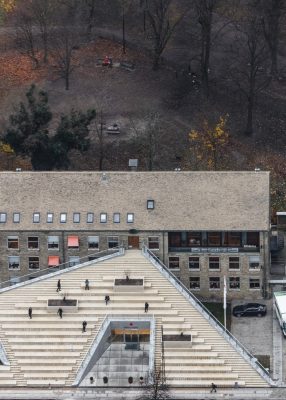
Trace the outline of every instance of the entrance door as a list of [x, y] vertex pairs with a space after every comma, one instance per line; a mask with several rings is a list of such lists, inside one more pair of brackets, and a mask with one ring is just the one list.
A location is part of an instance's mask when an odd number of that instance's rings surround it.
[[139, 236], [128, 236], [128, 248], [139, 249]]

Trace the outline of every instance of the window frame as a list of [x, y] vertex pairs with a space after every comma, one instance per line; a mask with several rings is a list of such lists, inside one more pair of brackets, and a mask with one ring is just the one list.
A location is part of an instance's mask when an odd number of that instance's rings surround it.
[[[200, 277], [195, 277], [191, 276], [190, 278], [189, 276], [189, 284], [190, 290], [200, 290]], [[198, 287], [191, 287], [191, 280], [195, 280], [197, 281], [193, 281], [193, 283], [198, 282]]]
[[[169, 256], [168, 259], [168, 268], [171, 270], [180, 270], [180, 257], [178, 256]], [[176, 261], [174, 260], [171, 261], [172, 262], [178, 263], [178, 266], [176, 267], [170, 267], [170, 263], [170, 259], [172, 258], [175, 259], [175, 258], [179, 259]]]
[[[209, 277], [209, 290], [220, 290], [221, 288], [221, 281], [220, 277]], [[213, 283], [214, 284], [215, 284], [213, 287], [211, 287]], [[216, 283], [218, 283], [218, 285], [217, 287]]]
[[[240, 277], [237, 277], [233, 276], [228, 278], [228, 289], [231, 290], [239, 291], [240, 289]], [[234, 285], [237, 287], [231, 287], [231, 284], [233, 280], [233, 284], [234, 283], [238, 282], [238, 286]]]
[[78, 256], [69, 256], [68, 261], [69, 268], [70, 267], [72, 267], [76, 265], [80, 264], [80, 257]]
[[[97, 235], [89, 235], [87, 238], [87, 244], [88, 250], [99, 250], [99, 236]], [[97, 238], [97, 242], [90, 242], [90, 238]], [[94, 247], [90, 247], [90, 243], [97, 243], [97, 248], [96, 246]]]
[[[27, 239], [27, 246], [28, 250], [39, 250], [39, 237], [37, 236], [28, 236]], [[38, 239], [34, 241], [37, 242], [37, 247], [31, 247], [29, 246], [29, 242], [31, 242], [31, 238], [32, 238], [36, 239], [34, 238]]]
[[[255, 256], [252, 255], [248, 256], [248, 262], [249, 270], [255, 271], [259, 271], [261, 269], [260, 264], [260, 256]], [[250, 266], [253, 264], [258, 264], [257, 266], [253, 267]], [[256, 260], [257, 261], [253, 261], [255, 258]], [[251, 259], [251, 257], [252, 258], [252, 262]]]
[[147, 206], [147, 210], [154, 210], [155, 206], [155, 201], [152, 199], [148, 199], [147, 201], [146, 208]]
[[[40, 212], [34, 212], [33, 215], [33, 223], [40, 223]], [[38, 217], [39, 218], [36, 217], [37, 215]]]
[[[228, 261], [228, 266], [230, 271], [236, 271], [240, 270], [240, 257], [236, 256], [229, 256]], [[238, 263], [238, 268], [231, 267], [232, 264], [235, 264]], [[238, 261], [234, 261], [232, 260], [231, 262], [231, 259], [235, 259], [234, 258], [238, 259]]]
[[80, 221], [81, 217], [80, 212], [74, 212], [73, 215], [73, 223], [77, 223], [76, 224], [80, 223]]
[[0, 223], [6, 223], [7, 221], [7, 213], [5, 212], [0, 212]]
[[[8, 236], [7, 237], [7, 249], [10, 250], [19, 250], [19, 236], [15, 235], [10, 235]], [[12, 245], [10, 248], [11, 243], [15, 243], [15, 242], [17, 243], [17, 247], [13, 247]]]
[[[40, 265], [39, 256], [32, 256], [28, 258], [28, 269], [31, 270], [38, 270], [40, 269]], [[38, 263], [38, 267], [36, 268], [31, 268], [30, 265], [32, 262]], [[31, 259], [36, 259], [38, 260], [31, 261]]]
[[[47, 239], [47, 243], [48, 251], [51, 250], [59, 250], [59, 244], [60, 240], [59, 236], [53, 235], [48, 235]], [[49, 242], [49, 238], [58, 238], [57, 242]], [[54, 244], [57, 243], [57, 247], [49, 247], [50, 244]]]
[[[220, 257], [218, 256], [209, 256], [208, 259], [208, 269], [214, 271], [212, 270], [219, 271], [220, 269], [221, 264], [220, 261]], [[218, 263], [218, 268], [215, 268], [211, 267], [211, 263]], [[218, 261], [212, 260], [210, 259], [218, 259]]]
[[100, 213], [100, 223], [103, 223], [101, 224], [106, 223], [107, 223], [107, 213]]
[[[21, 216], [20, 212], [13, 212], [13, 223], [20, 223]], [[15, 218], [15, 217], [17, 214], [19, 218], [17, 221]]]
[[[12, 270], [10, 271], [16, 270], [20, 270], [20, 256], [8, 256], [8, 270]], [[10, 268], [10, 263], [9, 259], [10, 259], [13, 258], [17, 258], [18, 260], [18, 267], [14, 268]]]
[[[134, 223], [134, 213], [127, 213], [127, 218], [126, 216], [127, 219], [126, 220], [128, 224]], [[131, 220], [128, 219], [132, 218], [131, 219]]]
[[[211, 232], [207, 232], [207, 246], [210, 247], [221, 247], [222, 245], [222, 232], [220, 231], [209, 231]], [[215, 237], [215, 236], [219, 237], [219, 243], [210, 243], [210, 238], [211, 236]]]
[[67, 223], [67, 213], [66, 212], [62, 212], [61, 214], [60, 212], [60, 223]]
[[[92, 212], [87, 212], [86, 219], [86, 223], [90, 224], [93, 223], [94, 223], [94, 213]], [[89, 218], [90, 217], [92, 218]], [[90, 219], [92, 220], [89, 220]]]
[[[148, 249], [153, 250], [160, 250], [160, 240], [159, 236], [148, 236]], [[151, 246], [150, 248], [150, 243], [159, 244], [155, 247], [153, 247]], [[154, 238], [158, 239], [156, 240], [150, 240], [150, 239]]]
[[[249, 278], [249, 290], [260, 290], [261, 288], [261, 282], [260, 278]], [[258, 281], [259, 285], [259, 287], [251, 287], [251, 281]]]
[[[115, 212], [114, 214], [113, 212], [113, 223], [120, 223], [120, 220], [121, 216], [119, 212]], [[116, 220], [116, 215], [118, 218], [118, 220]]]
[[[189, 256], [188, 258], [188, 262], [189, 270], [194, 271], [192, 270], [199, 271], [200, 269], [200, 257], [198, 256]], [[197, 259], [197, 261], [196, 261], [198, 264], [198, 268], [195, 267], [191, 268], [190, 265], [190, 259]]]
[[[111, 249], [115, 248], [119, 246], [119, 236], [113, 235], [111, 236], [107, 236], [107, 245], [108, 249]], [[118, 243], [115, 245], [110, 246], [110, 243]], [[111, 238], [115, 238], [118, 240], [114, 241], [116, 240], [111, 240]]]
[[54, 219], [54, 213], [48, 212], [47, 211], [47, 215], [46, 222], [49, 223], [53, 223]]

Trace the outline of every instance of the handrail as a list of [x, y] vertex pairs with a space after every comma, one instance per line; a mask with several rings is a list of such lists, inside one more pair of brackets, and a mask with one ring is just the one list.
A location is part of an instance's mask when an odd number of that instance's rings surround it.
[[153, 263], [153, 265], [157, 267], [159, 266], [167, 273], [170, 278], [174, 280], [177, 285], [181, 288], [183, 293], [188, 297], [189, 301], [192, 300], [192, 304], [198, 309], [205, 318], [209, 320], [212, 324], [227, 340], [230, 344], [242, 354], [247, 361], [249, 361], [252, 366], [257, 369], [261, 376], [263, 376], [270, 384], [274, 386], [276, 385], [272, 380], [269, 373], [263, 366], [245, 347], [242, 343], [233, 336], [231, 332], [226, 329], [221, 323], [201, 302], [170, 270], [145, 244], [142, 247], [142, 254]]
[[79, 258], [78, 262], [71, 265], [71, 262], [68, 261], [64, 263], [62, 263], [57, 266], [53, 266], [46, 268], [42, 269], [38, 269], [33, 272], [20, 276], [16, 276], [18, 282], [12, 282], [11, 279], [7, 281], [0, 282], [0, 290], [8, 287], [17, 285], [24, 282], [48, 275], [52, 273], [70, 269], [78, 265], [87, 262], [91, 263], [95, 260], [89, 260], [89, 257], [96, 257], [96, 259], [102, 258], [107, 255], [114, 255], [118, 254], [118, 255], [122, 253], [122, 246], [117, 246], [110, 249], [103, 250], [99, 252], [94, 253], [90, 253], [86, 256]]

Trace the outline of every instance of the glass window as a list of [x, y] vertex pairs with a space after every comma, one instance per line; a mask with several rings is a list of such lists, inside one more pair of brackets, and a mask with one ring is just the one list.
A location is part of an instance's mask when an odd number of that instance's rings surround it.
[[221, 246], [221, 232], [208, 232], [207, 234], [208, 246], [218, 247]]
[[260, 279], [252, 278], [250, 278], [249, 281], [249, 288], [252, 289], [260, 289]]
[[232, 270], [239, 270], [240, 268], [240, 261], [239, 257], [229, 257], [229, 269]]
[[78, 249], [79, 247], [79, 237], [77, 236], [68, 236], [67, 243], [68, 248], [71, 249]]
[[154, 209], [154, 200], [147, 200], [147, 209], [150, 210]]
[[200, 268], [200, 258], [198, 257], [189, 257], [189, 269], [194, 269], [199, 270]]
[[80, 213], [76, 212], [77, 213], [73, 213], [73, 222], [76, 223], [80, 223]]
[[101, 213], [100, 216], [100, 223], [106, 223], [107, 221], [107, 213]]
[[216, 270], [214, 269], [219, 270], [220, 268], [220, 261], [219, 257], [209, 257], [209, 269]]
[[172, 247], [181, 247], [181, 236], [180, 232], [171, 232], [168, 234], [169, 240], [169, 246]]
[[34, 269], [39, 269], [39, 257], [29, 257], [29, 269], [36, 270]]
[[210, 277], [209, 280], [209, 288], [212, 289], [220, 289], [220, 277]]
[[99, 236], [88, 236], [88, 249], [98, 249], [99, 247]]
[[133, 223], [134, 221], [134, 214], [132, 213], [127, 213], [127, 223]]
[[89, 212], [88, 214], [87, 212], [87, 223], [93, 223], [94, 221], [94, 213]]
[[113, 216], [113, 222], [116, 223], [120, 223], [120, 213], [114, 213]]
[[260, 269], [260, 257], [258, 256], [249, 256], [249, 269]]
[[5, 213], [0, 213], [0, 223], [6, 223], [7, 219], [7, 214]]
[[53, 223], [53, 213], [47, 213], [47, 223]]
[[15, 269], [19, 270], [20, 268], [20, 257], [18, 256], [9, 256], [8, 259], [8, 266], [10, 270], [15, 270]]
[[239, 290], [240, 288], [240, 277], [229, 277], [229, 289], [232, 290]]
[[67, 213], [61, 213], [60, 216], [60, 223], [66, 223], [67, 221]]
[[107, 238], [108, 244], [108, 248], [114, 248], [119, 246], [119, 241], [118, 236], [111, 236]]
[[38, 237], [28, 237], [28, 249], [38, 249], [39, 247], [39, 241]]
[[241, 232], [224, 232], [223, 235], [223, 246], [230, 247], [241, 247]]
[[69, 259], [69, 266], [71, 267], [76, 265], [80, 263], [80, 257], [78, 256], [70, 256]]
[[191, 277], [189, 278], [190, 284], [190, 289], [194, 290], [196, 289], [200, 289], [200, 277]]
[[201, 246], [201, 232], [188, 232], [188, 245], [191, 246]]
[[19, 240], [18, 236], [8, 236], [7, 241], [7, 245], [8, 249], [19, 249]]
[[39, 223], [40, 221], [40, 213], [36, 212], [34, 213], [33, 214], [33, 223]]
[[259, 232], [247, 232], [246, 237], [246, 245], [253, 246], [259, 247]]
[[159, 250], [159, 237], [155, 236], [150, 236], [152, 237], [148, 237], [148, 248], [151, 249], [155, 250]]
[[13, 213], [13, 223], [19, 223], [20, 221], [20, 213]]
[[180, 267], [180, 261], [178, 256], [170, 256], [169, 259], [169, 268], [172, 269], [179, 269]]
[[48, 236], [48, 249], [59, 249], [59, 236]]

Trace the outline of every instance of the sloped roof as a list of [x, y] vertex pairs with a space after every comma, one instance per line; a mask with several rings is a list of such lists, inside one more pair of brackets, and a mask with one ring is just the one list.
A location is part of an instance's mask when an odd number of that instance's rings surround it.
[[[0, 172], [0, 212], [8, 212], [7, 223], [0, 224], [0, 230], [9, 229], [13, 230], [57, 229], [66, 230], [81, 229], [104, 230], [127, 230], [134, 228], [141, 230], [249, 230], [264, 231], [269, 229], [269, 172], [185, 172], [178, 172], [16, 172]], [[93, 224], [86, 224], [86, 212], [95, 212], [95, 220]], [[33, 212], [41, 212], [41, 223], [35, 224], [31, 221]], [[12, 221], [13, 212], [21, 212], [21, 222], [16, 225]], [[73, 223], [72, 212], [81, 212], [81, 223]], [[68, 218], [65, 224], [59, 223], [59, 213], [68, 212]], [[99, 219], [100, 213], [108, 213], [108, 222], [100, 225]], [[121, 215], [120, 224], [113, 224], [112, 215], [118, 211]], [[147, 210], [146, 204], [148, 199], [155, 200], [155, 210]], [[47, 211], [54, 213], [54, 222], [47, 225], [46, 220]], [[134, 213], [134, 224], [127, 223], [126, 213]]]
[[[0, 294], [0, 314], [1, 322], [0, 339], [7, 354], [10, 367], [0, 367], [0, 385], [18, 386], [22, 384], [29, 386], [40, 385], [44, 387], [49, 385], [70, 386], [76, 381], [78, 372], [84, 363], [93, 342], [96, 338], [107, 315], [129, 317], [130, 321], [139, 316], [144, 316], [144, 303], [149, 302], [149, 314], [156, 319], [156, 331], [160, 333], [162, 325], [165, 333], [193, 335], [191, 347], [186, 341], [186, 347], [176, 348], [165, 348], [165, 370], [168, 383], [175, 386], [208, 387], [215, 380], [216, 384], [233, 388], [237, 384], [243, 387], [266, 387], [270, 385], [257, 370], [255, 360], [252, 365], [224, 336], [222, 332], [204, 316], [195, 303], [189, 300], [170, 279], [149, 261], [139, 251], [130, 250], [123, 256], [75, 267], [69, 271], [61, 272], [36, 282], [29, 281], [26, 285], [21, 286]], [[47, 299], [61, 299], [64, 294], [69, 299], [78, 299], [78, 310], [69, 313], [65, 312], [61, 320], [55, 311], [47, 312]], [[130, 278], [144, 278], [144, 291], [114, 291], [114, 278], [124, 278], [127, 272]], [[162, 352], [160, 334], [156, 334], [155, 345], [155, 361], [160, 365]], [[57, 282], [60, 277], [62, 292], [56, 293]], [[87, 321], [87, 332], [82, 334], [82, 321]], [[89, 278], [90, 290], [84, 290], [84, 281]], [[32, 307], [34, 318], [28, 319], [28, 307]], [[106, 307], [104, 298], [107, 293], [110, 297], [110, 303]]]

